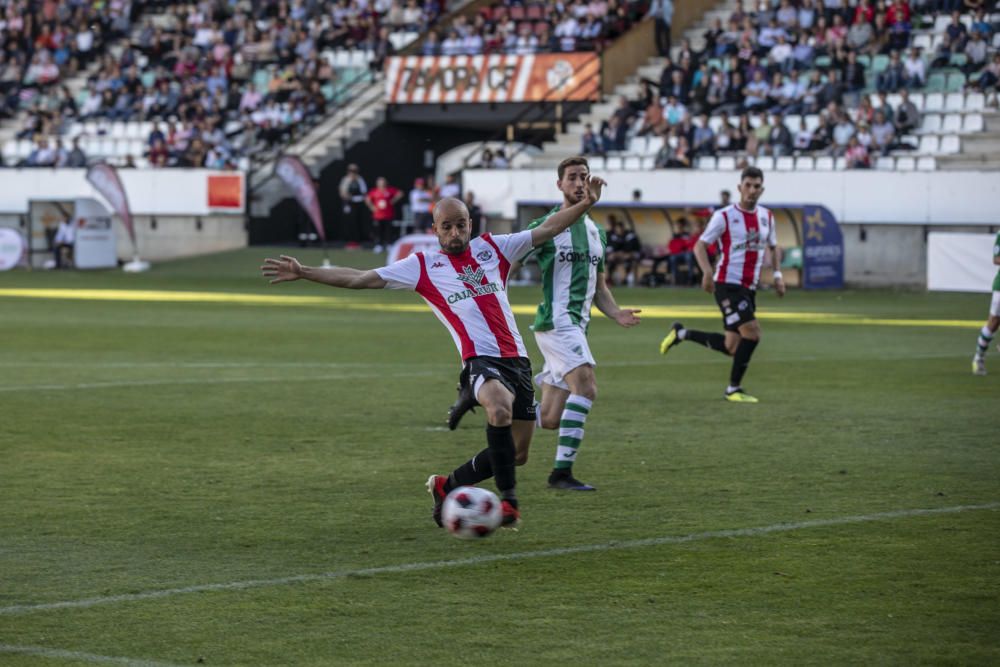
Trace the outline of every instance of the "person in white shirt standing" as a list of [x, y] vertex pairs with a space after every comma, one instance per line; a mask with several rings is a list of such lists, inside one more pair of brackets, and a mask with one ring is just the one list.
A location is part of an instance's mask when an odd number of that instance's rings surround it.
[[67, 268], [71, 268], [75, 239], [75, 227], [72, 220], [68, 216], [63, 218], [58, 227], [53, 239], [53, 249], [56, 269]]
[[[781, 298], [786, 289], [780, 269], [773, 213], [757, 203], [763, 192], [763, 172], [755, 167], [747, 167], [742, 171], [739, 187], [740, 203], [717, 209], [693, 250], [703, 274], [702, 285], [706, 292], [713, 293], [723, 316], [725, 334], [687, 329], [679, 322], [674, 322], [670, 331], [660, 344], [660, 351], [663, 355], [683, 341], [691, 341], [733, 357], [730, 381], [725, 393], [726, 400], [733, 402], [758, 403], [758, 399], [744, 392], [741, 383], [755, 349], [761, 338], [761, 330], [755, 314], [755, 296], [766, 249], [770, 248], [775, 291]], [[717, 242], [720, 247], [720, 257], [714, 272], [708, 255], [708, 246]]]
[[260, 271], [274, 283], [305, 279], [335, 287], [354, 289], [410, 289], [420, 294], [451, 335], [469, 372], [475, 398], [487, 411], [486, 448], [448, 475], [431, 475], [426, 485], [434, 500], [433, 519], [441, 527], [441, 506], [448, 493], [455, 488], [493, 478], [500, 493], [503, 514], [502, 525], [513, 528], [521, 521], [516, 492], [515, 466], [525, 463], [535, 426], [536, 411], [530, 361], [507, 296], [506, 287], [511, 264], [534, 247], [546, 243], [570, 227], [599, 200], [605, 181], [589, 176], [585, 194], [577, 203], [556, 213], [536, 228], [511, 234], [493, 236], [487, 233], [472, 240], [468, 208], [458, 199], [443, 199], [434, 207], [432, 228], [442, 248], [436, 252], [418, 252], [387, 266], [367, 271], [344, 267], [326, 268], [304, 267], [294, 257], [267, 258]]

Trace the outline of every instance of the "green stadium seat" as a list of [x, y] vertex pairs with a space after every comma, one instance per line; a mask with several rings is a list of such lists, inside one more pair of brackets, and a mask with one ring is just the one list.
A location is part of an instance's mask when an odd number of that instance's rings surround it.
[[152, 88], [154, 86], [156, 79], [156, 73], [151, 70], [147, 70], [142, 73], [141, 78], [142, 83], [144, 87], [148, 88]]
[[947, 81], [947, 75], [942, 72], [933, 72], [928, 78], [926, 88], [926, 92], [931, 93], [940, 93], [946, 91]]
[[270, 81], [270, 76], [267, 70], [263, 69], [254, 70], [253, 77], [253, 84], [257, 91], [262, 94], [266, 94], [268, 91], [268, 85]]
[[871, 57], [867, 54], [862, 54], [857, 56], [857, 62], [864, 66], [867, 69], [872, 66]]
[[886, 69], [887, 69], [889, 62], [889, 57], [883, 54], [879, 54], [875, 56], [872, 65], [874, 74], [880, 73]]
[[815, 67], [821, 69], [827, 69], [831, 66], [832, 60], [829, 56], [819, 56], [815, 58], [814, 63]]
[[966, 77], [964, 73], [958, 72], [949, 74], [947, 82], [946, 92], [960, 92], [964, 90], [966, 83]]
[[780, 266], [783, 269], [801, 269], [803, 265], [803, 261], [802, 248], [799, 246], [784, 248], [782, 259]]
[[949, 63], [951, 67], [964, 67], [967, 63], [968, 57], [963, 53], [951, 53], [950, 63]]

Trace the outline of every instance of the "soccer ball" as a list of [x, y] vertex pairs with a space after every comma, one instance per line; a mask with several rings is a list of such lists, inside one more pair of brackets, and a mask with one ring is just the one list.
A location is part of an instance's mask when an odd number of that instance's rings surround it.
[[498, 528], [502, 519], [501, 503], [497, 496], [489, 490], [470, 486], [462, 486], [451, 491], [444, 501], [442, 509], [442, 521], [449, 533], [458, 538], [471, 540], [486, 537]]

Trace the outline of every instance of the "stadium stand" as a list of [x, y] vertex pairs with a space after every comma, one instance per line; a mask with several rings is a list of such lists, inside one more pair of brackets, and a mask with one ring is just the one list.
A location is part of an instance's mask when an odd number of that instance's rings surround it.
[[442, 5], [427, 1], [409, 13], [397, 0], [371, 2], [277, 3], [257, 0], [236, 4], [218, 2], [146, 4], [119, 2], [84, 7], [69, 3], [4, 2], [2, 32], [6, 46], [0, 64], [4, 123], [0, 128], [4, 164], [27, 166], [74, 166], [104, 158], [125, 167], [202, 166], [217, 168], [249, 168], [249, 158], [268, 160], [280, 146], [294, 140], [363, 90], [387, 56], [411, 42], [440, 16]]
[[752, 162], [766, 169], [820, 170], [854, 168], [901, 170], [976, 167], [998, 165], [1000, 119], [997, 115], [997, 83], [1000, 78], [1000, 16], [986, 11], [935, 13], [956, 3], [923, 3], [918, 11], [906, 0], [815, 3], [811, 0], [782, 0], [778, 3], [762, 3], [759, 11], [747, 13], [735, 2], [724, 3], [706, 15], [701, 26], [689, 31], [670, 59], [652, 59], [632, 80], [618, 87], [616, 101], [596, 106], [533, 160], [537, 166], [555, 164], [568, 155], [584, 152], [593, 156], [598, 169], [690, 168], [726, 171]]

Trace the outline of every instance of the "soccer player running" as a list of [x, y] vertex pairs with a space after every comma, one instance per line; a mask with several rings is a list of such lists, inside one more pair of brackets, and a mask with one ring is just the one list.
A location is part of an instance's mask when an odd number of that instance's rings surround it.
[[[543, 371], [534, 378], [543, 389], [540, 410], [540, 426], [559, 431], [554, 465], [548, 480], [549, 488], [580, 491], [595, 491], [595, 487], [575, 479], [573, 469], [585, 432], [586, 423], [597, 395], [594, 367], [596, 363], [588, 344], [587, 336], [592, 304], [609, 318], [626, 328], [639, 324], [638, 310], [620, 308], [607, 285], [604, 260], [607, 241], [605, 229], [584, 213], [573, 224], [550, 240], [533, 248], [541, 270], [543, 301], [539, 304], [532, 327], [536, 341], [544, 357]], [[561, 162], [557, 169], [557, 185], [563, 196], [563, 203], [529, 224], [528, 229], [543, 227], [555, 216], [576, 208], [587, 196], [589, 165], [584, 157], [572, 157]]]
[[[660, 344], [660, 352], [664, 355], [683, 341], [691, 341], [733, 357], [730, 381], [725, 393], [726, 400], [734, 402], [757, 403], [758, 399], [744, 392], [741, 383], [755, 349], [761, 339], [761, 330], [755, 315], [755, 296], [766, 247], [770, 248], [775, 291], [780, 298], [785, 294], [786, 289], [779, 267], [779, 260], [776, 250], [776, 235], [772, 211], [757, 205], [763, 191], [763, 172], [754, 166], [742, 170], [738, 191], [740, 195], [739, 204], [726, 206], [716, 211], [694, 248], [694, 254], [703, 274], [702, 286], [705, 291], [713, 293], [723, 316], [725, 334], [686, 329], [681, 322], [674, 322], [670, 331]], [[714, 272], [708, 255], [708, 246], [719, 241], [720, 257]]]
[[[981, 330], [977, 342], [977, 349], [972, 361], [972, 370], [974, 375], [986, 375], [985, 356], [997, 330], [1000, 326], [1000, 271], [999, 269], [992, 286], [992, 297], [988, 320]], [[1000, 233], [998, 233], [993, 249], [993, 261], [994, 265], [1000, 266]]]
[[475, 397], [487, 413], [486, 448], [447, 476], [431, 475], [427, 486], [434, 499], [433, 519], [441, 527], [441, 505], [451, 489], [493, 478], [502, 498], [503, 526], [514, 527], [521, 521], [516, 490], [515, 464], [525, 463], [536, 420], [530, 362], [507, 297], [506, 286], [511, 262], [566, 229], [600, 199], [604, 181], [594, 176], [587, 181], [584, 195], [574, 206], [549, 219], [546, 224], [514, 234], [492, 236], [487, 233], [472, 240], [468, 208], [458, 199], [449, 198], [438, 202], [434, 210], [432, 229], [440, 241], [441, 250], [435, 253], [418, 252], [388, 266], [366, 271], [345, 267], [321, 268], [302, 266], [294, 257], [267, 258], [260, 271], [274, 283], [304, 279], [336, 287], [352, 289], [409, 289], [418, 292], [449, 331], [468, 369]]

